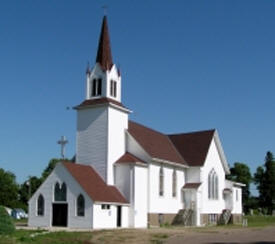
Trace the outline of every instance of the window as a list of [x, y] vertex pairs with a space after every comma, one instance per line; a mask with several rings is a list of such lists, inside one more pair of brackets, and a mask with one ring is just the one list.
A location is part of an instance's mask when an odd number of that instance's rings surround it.
[[108, 209], [109, 210], [110, 209], [110, 205], [108, 204], [102, 204], [101, 207], [101, 209]]
[[111, 80], [110, 89], [110, 95], [114, 97], [118, 96], [117, 95], [117, 82], [113, 80]]
[[158, 220], [159, 224], [160, 225], [164, 224], [164, 215], [163, 214], [159, 214], [158, 216]]
[[44, 197], [40, 194], [37, 201], [37, 215], [40, 216], [44, 216]]
[[93, 79], [92, 81], [92, 85], [91, 96], [100, 96], [102, 92], [102, 79], [100, 78], [96, 79]]
[[219, 190], [218, 185], [218, 177], [214, 169], [212, 169], [209, 174], [208, 177], [208, 197], [209, 199], [213, 199], [217, 200], [218, 198], [218, 194]]
[[85, 214], [85, 200], [82, 194], [80, 194], [77, 199], [77, 216], [84, 216]]
[[177, 193], [177, 176], [175, 168], [173, 171], [172, 180], [172, 196], [175, 197], [176, 197]]
[[208, 224], [217, 224], [218, 216], [217, 214], [209, 214], [208, 217]]
[[164, 194], [164, 177], [163, 166], [160, 167], [159, 176], [159, 196], [163, 196]]
[[55, 184], [54, 195], [54, 200], [57, 201], [66, 201], [66, 184], [64, 183], [63, 182], [61, 187], [60, 189], [60, 184], [58, 182]]

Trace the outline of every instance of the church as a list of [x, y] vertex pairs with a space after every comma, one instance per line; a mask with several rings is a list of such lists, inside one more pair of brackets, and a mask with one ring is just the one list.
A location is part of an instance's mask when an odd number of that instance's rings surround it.
[[59, 226], [73, 228], [93, 229], [102, 228], [143, 228], [165, 224], [175, 224], [199, 226], [231, 222], [240, 222], [242, 218], [242, 190], [243, 184], [226, 180], [226, 176], [230, 171], [217, 130], [210, 130], [173, 134], [165, 134], [130, 120], [128, 115], [132, 112], [122, 103], [121, 94], [121, 72], [113, 62], [107, 20], [104, 15], [101, 29], [95, 65], [92, 69], [88, 68], [86, 72], [86, 99], [75, 108], [77, 112], [76, 155], [75, 162], [60, 162], [29, 200], [29, 216], [28, 225], [32, 227], [50, 227]]

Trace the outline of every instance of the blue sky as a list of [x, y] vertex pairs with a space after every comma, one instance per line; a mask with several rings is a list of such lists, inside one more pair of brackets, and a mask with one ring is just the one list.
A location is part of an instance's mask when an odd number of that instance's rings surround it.
[[102, 5], [108, 5], [108, 18], [114, 62], [121, 67], [123, 87], [123, 103], [134, 111], [131, 119], [166, 133], [183, 132], [217, 128], [230, 166], [236, 161], [244, 162], [250, 166], [253, 173], [257, 166], [262, 164], [267, 150], [275, 151], [275, 98], [275, 1], [225, 1], [221, 0], [159, 1], [79, 1], [61, 0], [57, 1], [13, 0], [0, 2], [0, 74], [1, 86], [0, 167], [15, 172], [18, 182], [22, 182], [30, 175], [40, 175], [50, 159], [60, 155], [60, 148], [56, 142], [64, 134], [69, 140], [66, 150], [66, 156], [71, 157], [75, 154], [76, 112], [65, 108], [77, 105], [84, 100], [85, 90], [85, 72], [87, 61], [94, 64], [103, 12]]

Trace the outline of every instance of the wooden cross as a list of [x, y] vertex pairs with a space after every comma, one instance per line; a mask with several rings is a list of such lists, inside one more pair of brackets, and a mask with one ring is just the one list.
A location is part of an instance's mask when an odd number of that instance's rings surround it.
[[65, 146], [68, 142], [68, 139], [67, 141], [65, 136], [61, 136], [61, 138], [57, 143], [61, 145], [61, 156], [64, 160], [65, 156]]

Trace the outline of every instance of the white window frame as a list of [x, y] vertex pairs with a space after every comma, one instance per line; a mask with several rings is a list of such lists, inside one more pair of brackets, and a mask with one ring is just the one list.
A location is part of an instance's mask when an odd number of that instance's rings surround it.
[[218, 176], [214, 169], [213, 169], [209, 172], [208, 177], [208, 199], [213, 200], [218, 200], [219, 198], [219, 183]]

